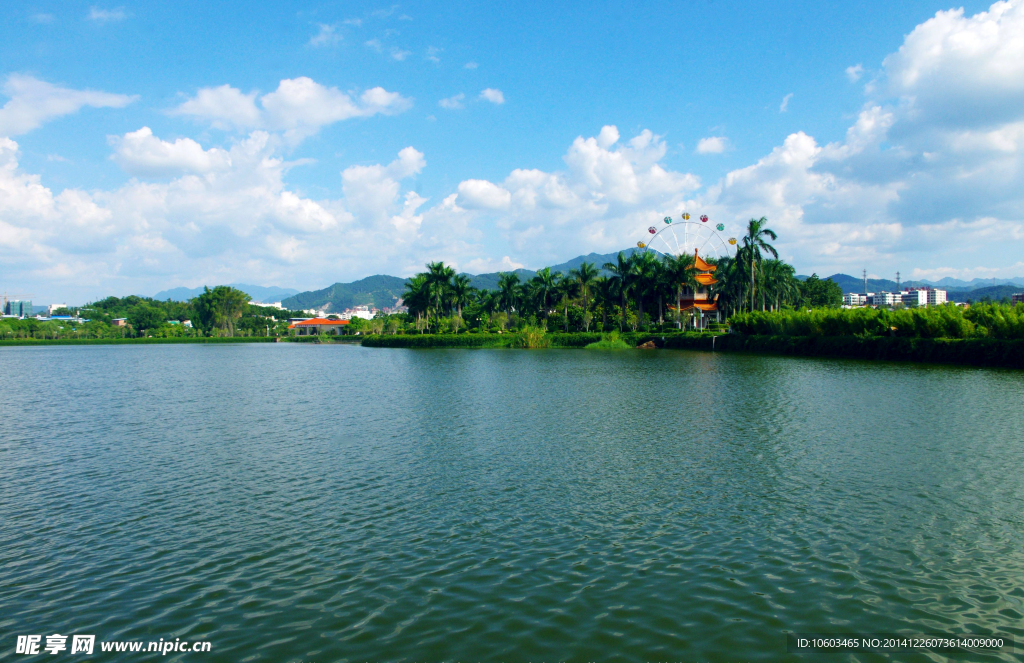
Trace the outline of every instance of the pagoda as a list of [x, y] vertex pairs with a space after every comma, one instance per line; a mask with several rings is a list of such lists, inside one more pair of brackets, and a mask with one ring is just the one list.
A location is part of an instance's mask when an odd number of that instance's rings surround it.
[[717, 270], [717, 266], [708, 263], [699, 256], [699, 251], [695, 249], [693, 266], [689, 268], [696, 270], [695, 280], [699, 286], [705, 286], [694, 289], [684, 286], [679, 299], [679, 311], [686, 311], [695, 308], [705, 312], [717, 311], [718, 293], [710, 299], [706, 286], [715, 285], [718, 281], [712, 273]]

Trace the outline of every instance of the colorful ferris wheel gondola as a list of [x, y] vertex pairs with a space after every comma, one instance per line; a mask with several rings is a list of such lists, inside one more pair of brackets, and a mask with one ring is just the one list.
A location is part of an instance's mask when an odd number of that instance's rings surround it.
[[708, 219], [709, 220], [707, 215], [701, 215], [700, 217], [700, 221], [703, 223], [707, 223]]

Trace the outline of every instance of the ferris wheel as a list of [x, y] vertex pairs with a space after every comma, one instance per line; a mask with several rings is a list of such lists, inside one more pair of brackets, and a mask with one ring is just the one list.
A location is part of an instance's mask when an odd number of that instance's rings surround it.
[[697, 219], [691, 219], [690, 214], [683, 212], [679, 220], [675, 220], [671, 217], [665, 217], [660, 228], [652, 225], [648, 228], [649, 238], [636, 243], [639, 249], [678, 258], [684, 254], [698, 254], [707, 258], [717, 259], [735, 256], [736, 237], [728, 237], [724, 235], [726, 228], [723, 223], [712, 223], [706, 215], [702, 215]]

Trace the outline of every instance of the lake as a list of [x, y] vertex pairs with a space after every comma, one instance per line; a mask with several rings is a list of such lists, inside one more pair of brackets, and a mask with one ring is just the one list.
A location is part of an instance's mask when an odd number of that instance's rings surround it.
[[[984, 369], [668, 351], [388, 350], [345, 345], [272, 344], [0, 348], [0, 660], [14, 659], [16, 635], [96, 634], [96, 641], [209, 641], [212, 653], [167, 654], [164, 660], [287, 661], [622, 661], [879, 660], [852, 654], [786, 654], [786, 632], [1000, 634], [1024, 638], [1024, 373]], [[1020, 643], [1015, 651], [951, 655], [956, 660], [1024, 660]], [[946, 656], [902, 653], [887, 660], [946, 660]]]

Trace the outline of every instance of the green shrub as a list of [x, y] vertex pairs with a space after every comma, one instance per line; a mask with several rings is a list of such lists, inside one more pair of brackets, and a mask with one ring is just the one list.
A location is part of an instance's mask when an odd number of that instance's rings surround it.
[[621, 338], [618, 332], [612, 332], [602, 336], [601, 340], [589, 344], [584, 347], [587, 349], [630, 349], [634, 346], [632, 346]]

